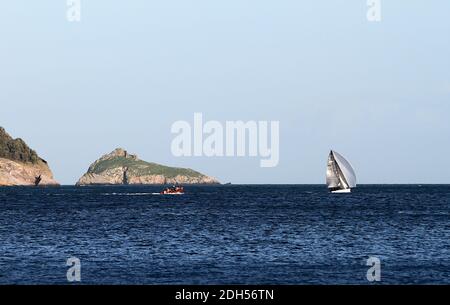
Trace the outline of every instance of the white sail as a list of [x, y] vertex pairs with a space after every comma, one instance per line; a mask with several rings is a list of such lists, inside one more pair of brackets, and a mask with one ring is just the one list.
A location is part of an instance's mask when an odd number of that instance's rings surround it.
[[349, 190], [352, 188], [356, 187], [356, 176], [354, 171], [352, 167], [348, 161], [342, 156], [336, 152], [331, 151], [328, 158], [327, 171], [327, 182], [328, 188], [334, 191], [343, 190]]
[[338, 172], [337, 168], [337, 164], [334, 159], [332, 153], [329, 154], [327, 166], [326, 181], [328, 188], [335, 189], [336, 187], [336, 189], [340, 188], [341, 181], [340, 181]]
[[341, 171], [344, 176], [347, 183], [350, 188], [352, 188], [356, 187], [356, 175], [353, 168], [349, 162], [341, 155], [338, 153], [333, 151], [333, 154]]

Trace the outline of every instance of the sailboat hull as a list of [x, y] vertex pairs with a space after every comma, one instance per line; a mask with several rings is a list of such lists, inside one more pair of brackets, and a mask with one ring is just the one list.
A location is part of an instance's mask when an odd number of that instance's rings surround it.
[[336, 190], [330, 192], [332, 193], [351, 193], [351, 189], [344, 189], [340, 190]]

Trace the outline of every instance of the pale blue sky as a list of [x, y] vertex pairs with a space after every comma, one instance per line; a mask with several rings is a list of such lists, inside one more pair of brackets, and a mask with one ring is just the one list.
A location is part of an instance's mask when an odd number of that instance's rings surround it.
[[[227, 182], [242, 183], [323, 183], [328, 150], [333, 147], [353, 163], [360, 183], [449, 183], [450, 127], [450, 1], [382, 0], [382, 23], [369, 23], [366, 18], [366, 0], [314, 1], [282, 0], [134, 0], [130, 1], [82, 0], [82, 20], [79, 24], [66, 22], [66, 0], [13, 0], [0, 3], [0, 124], [15, 137], [21, 137], [49, 162], [57, 179], [64, 184], [74, 184], [93, 160], [119, 146], [138, 154], [143, 160], [194, 168]], [[207, 120], [279, 120], [281, 131], [281, 154], [279, 167], [269, 169], [259, 168], [259, 158], [174, 158], [170, 150], [171, 136], [170, 127], [175, 120], [193, 120], [193, 112], [202, 112]]]

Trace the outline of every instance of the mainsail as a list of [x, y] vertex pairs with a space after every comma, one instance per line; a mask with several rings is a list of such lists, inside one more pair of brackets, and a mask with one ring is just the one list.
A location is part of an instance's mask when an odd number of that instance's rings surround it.
[[328, 157], [326, 181], [328, 188], [333, 191], [342, 190], [347, 190], [356, 187], [356, 176], [354, 171], [352, 167], [348, 161], [342, 156], [336, 152], [331, 151]]

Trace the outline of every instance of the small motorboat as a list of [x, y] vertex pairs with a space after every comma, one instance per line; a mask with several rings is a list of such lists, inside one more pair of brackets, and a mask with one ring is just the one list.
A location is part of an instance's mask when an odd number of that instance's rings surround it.
[[164, 195], [183, 195], [184, 193], [184, 187], [180, 186], [174, 186], [165, 189], [159, 194]]

